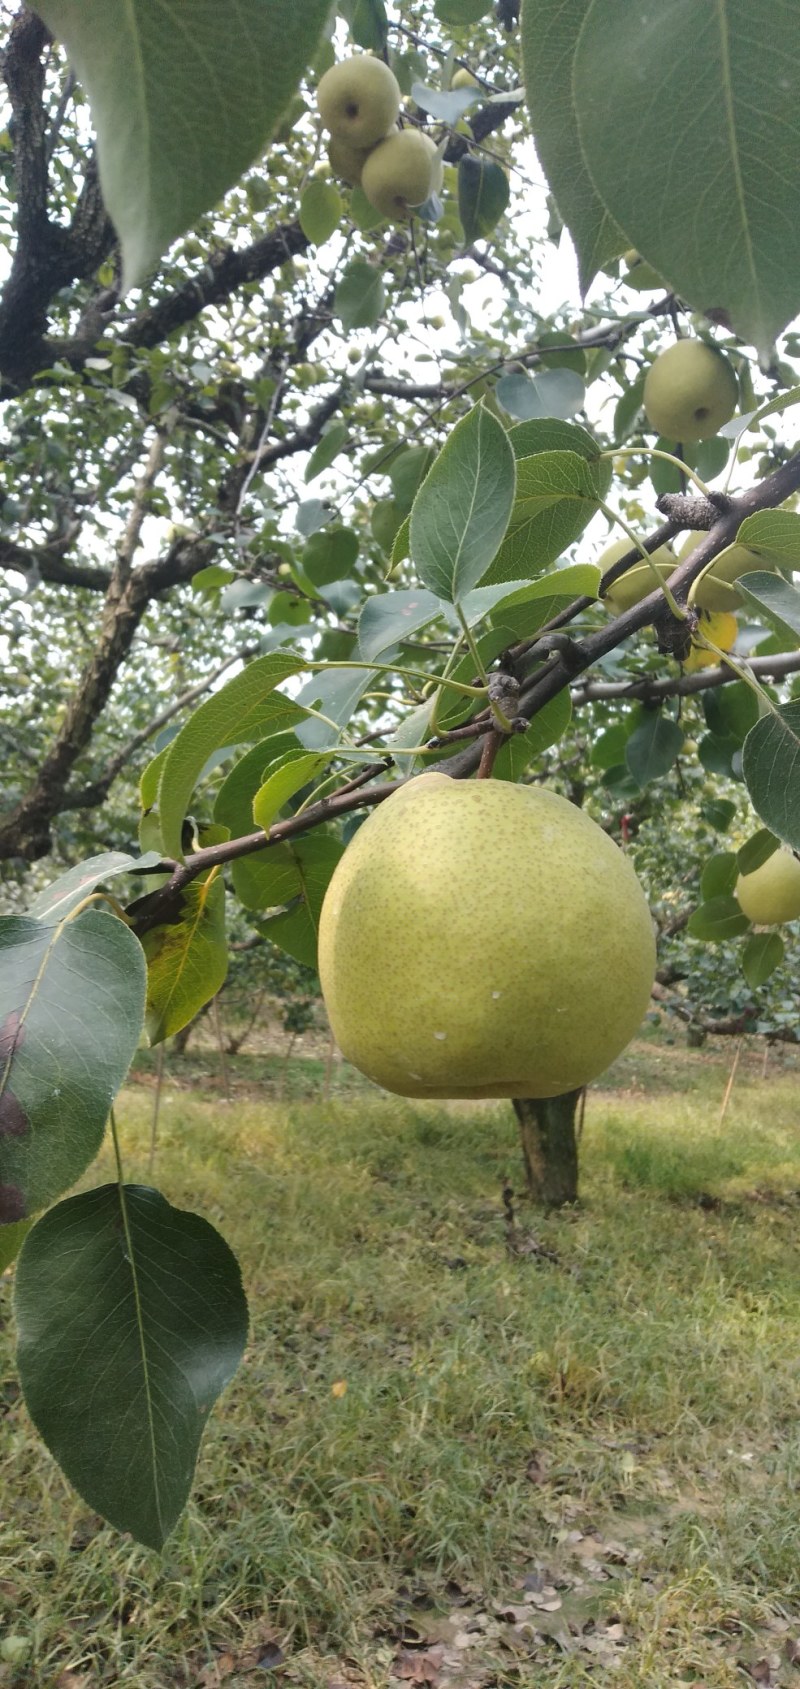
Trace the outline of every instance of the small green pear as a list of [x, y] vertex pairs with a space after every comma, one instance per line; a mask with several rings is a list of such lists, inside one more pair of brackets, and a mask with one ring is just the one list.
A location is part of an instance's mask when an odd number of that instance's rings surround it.
[[317, 103], [321, 118], [333, 139], [345, 143], [351, 148], [368, 149], [384, 138], [396, 122], [400, 111], [401, 91], [394, 74], [384, 62], [367, 54], [360, 54], [335, 64], [321, 77], [317, 89]]
[[[613, 615], [617, 616], [634, 606], [656, 588], [656, 582], [649, 566], [643, 561], [632, 566], [611, 585], [603, 596], [603, 602]], [[598, 560], [598, 565], [603, 573], [633, 548], [628, 537], [610, 543]], [[677, 561], [669, 546], [661, 546], [652, 555], [652, 560], [662, 581], [667, 579], [675, 569]]]
[[450, 85], [451, 89], [478, 87], [479, 85], [475, 76], [465, 67], [459, 67], [453, 74]]
[[430, 137], [415, 128], [405, 128], [389, 136], [373, 149], [364, 165], [361, 184], [364, 193], [371, 204], [387, 218], [406, 220], [413, 208], [422, 204], [441, 188], [443, 177], [442, 161], [435, 144]]
[[628, 860], [594, 820], [551, 790], [496, 780], [458, 781], [433, 771], [411, 780], [382, 802], [358, 830], [337, 866], [324, 899], [319, 928], [319, 973], [333, 1034], [347, 1059], [374, 1081], [399, 1095], [425, 1097], [549, 1097], [579, 1087], [604, 1071], [634, 1035], [647, 1009], [655, 966], [653, 927], [647, 901]]
[[[779, 572], [775, 566], [741, 544], [734, 543], [719, 554], [708, 569], [693, 586], [690, 593], [690, 602], [703, 610], [732, 612], [742, 607], [742, 597], [733, 584], [739, 576], [753, 570], [764, 570], [771, 573]], [[679, 562], [684, 561], [707, 535], [702, 531], [689, 531], [677, 554]]]
[[627, 266], [623, 279], [626, 285], [637, 291], [666, 290], [667, 285], [662, 278], [638, 253], [635, 249], [629, 249], [623, 256], [623, 261]]
[[739, 876], [735, 888], [735, 896], [744, 914], [754, 923], [760, 926], [777, 925], [800, 918], [800, 862], [788, 847], [779, 847], [765, 862], [751, 873]]
[[332, 173], [351, 186], [360, 186], [364, 166], [372, 148], [357, 148], [350, 145], [348, 141], [332, 137], [328, 146], [328, 159]]
[[652, 430], [670, 440], [688, 443], [712, 437], [734, 414], [738, 398], [738, 385], [733, 369], [719, 350], [703, 341], [695, 339], [681, 339], [657, 356], [646, 375], [643, 397], [644, 408]]

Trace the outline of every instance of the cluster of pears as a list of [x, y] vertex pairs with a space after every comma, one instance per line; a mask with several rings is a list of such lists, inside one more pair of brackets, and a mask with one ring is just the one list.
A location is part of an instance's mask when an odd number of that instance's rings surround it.
[[[738, 625], [734, 611], [741, 603], [741, 597], [730, 583], [740, 574], [762, 566], [758, 558], [743, 546], [735, 545], [720, 554], [693, 590], [692, 603], [699, 613], [697, 632], [683, 665], [685, 671], [691, 673], [708, 666], [715, 666], [719, 658], [702, 640], [710, 641], [721, 650], [732, 650], [737, 637]], [[657, 583], [652, 567], [643, 561], [633, 565], [612, 583], [603, 596], [604, 603], [615, 617], [633, 607], [655, 589]], [[664, 583], [704, 535], [692, 532], [676, 555], [667, 544], [652, 552], [652, 564], [659, 579]], [[609, 544], [598, 561], [603, 574], [631, 548], [630, 541], [626, 538]]]
[[334, 872], [323, 903], [319, 929], [319, 976], [332, 1031], [345, 1057], [373, 1081], [402, 1096], [433, 1098], [551, 1097], [581, 1086], [600, 1075], [630, 1041], [647, 1010], [655, 967], [653, 925], [645, 896], [628, 860], [603, 830], [580, 810], [550, 790], [492, 779], [458, 781], [440, 772], [425, 772], [391, 793], [359, 828]]
[[665, 438], [685, 444], [698, 442], [713, 437], [734, 415], [738, 398], [738, 384], [733, 368], [722, 353], [713, 345], [695, 338], [680, 339], [656, 357], [647, 374], [643, 394], [643, 404], [650, 427]]
[[757, 926], [775, 926], [800, 917], [800, 862], [788, 847], [781, 846], [752, 872], [738, 877], [734, 890], [735, 896], [743, 913]]
[[404, 220], [442, 188], [443, 162], [434, 141], [419, 129], [398, 126], [402, 91], [391, 69], [380, 59], [361, 53], [334, 65], [321, 78], [316, 92], [320, 117], [330, 136], [328, 155], [333, 173], [351, 185], [360, 185], [370, 204], [386, 218]]

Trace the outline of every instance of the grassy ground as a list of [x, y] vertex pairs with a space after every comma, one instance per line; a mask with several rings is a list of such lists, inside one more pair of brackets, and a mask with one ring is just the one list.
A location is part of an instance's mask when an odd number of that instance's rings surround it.
[[[622, 1689], [800, 1683], [800, 1538], [798, 1404], [800, 1145], [797, 1063], [743, 1059], [723, 1129], [718, 1116], [731, 1057], [640, 1044], [590, 1097], [582, 1149], [583, 1205], [574, 1213], [542, 1219], [517, 1198], [512, 1236], [503, 1215], [502, 1181], [521, 1182], [512, 1116], [508, 1107], [404, 1105], [363, 1087], [321, 1099], [322, 1062], [296, 1066], [284, 1101], [262, 1097], [244, 1057], [232, 1067], [233, 1100], [226, 1104], [211, 1059], [192, 1089], [166, 1075], [155, 1176], [172, 1201], [206, 1213], [239, 1252], [251, 1302], [253, 1328], [245, 1365], [218, 1407], [205, 1440], [190, 1508], [161, 1559], [114, 1535], [74, 1497], [31, 1431], [15, 1387], [9, 1323], [0, 1348], [0, 1684], [76, 1689], [123, 1683], [142, 1689], [283, 1683], [316, 1689], [426, 1684], [443, 1689], [569, 1689], [612, 1681]], [[143, 1070], [119, 1107], [128, 1177], [145, 1176], [153, 1077]], [[0, 1315], [10, 1315], [11, 1283], [0, 1284]]]

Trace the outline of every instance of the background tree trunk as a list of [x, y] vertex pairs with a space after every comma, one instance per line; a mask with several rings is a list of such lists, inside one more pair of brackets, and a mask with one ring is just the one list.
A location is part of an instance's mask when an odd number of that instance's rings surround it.
[[578, 1157], [576, 1116], [583, 1089], [577, 1089], [549, 1099], [527, 1098], [513, 1100], [513, 1106], [519, 1122], [528, 1189], [533, 1200], [543, 1206], [558, 1207], [578, 1200]]

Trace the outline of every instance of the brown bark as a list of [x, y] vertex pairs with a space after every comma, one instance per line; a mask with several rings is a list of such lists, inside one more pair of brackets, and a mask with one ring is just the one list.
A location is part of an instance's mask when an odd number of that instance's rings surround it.
[[578, 1200], [578, 1156], [576, 1118], [579, 1103], [583, 1093], [582, 1088], [548, 1099], [529, 1098], [513, 1100], [513, 1106], [519, 1122], [528, 1191], [534, 1202], [546, 1207], [561, 1207]]

